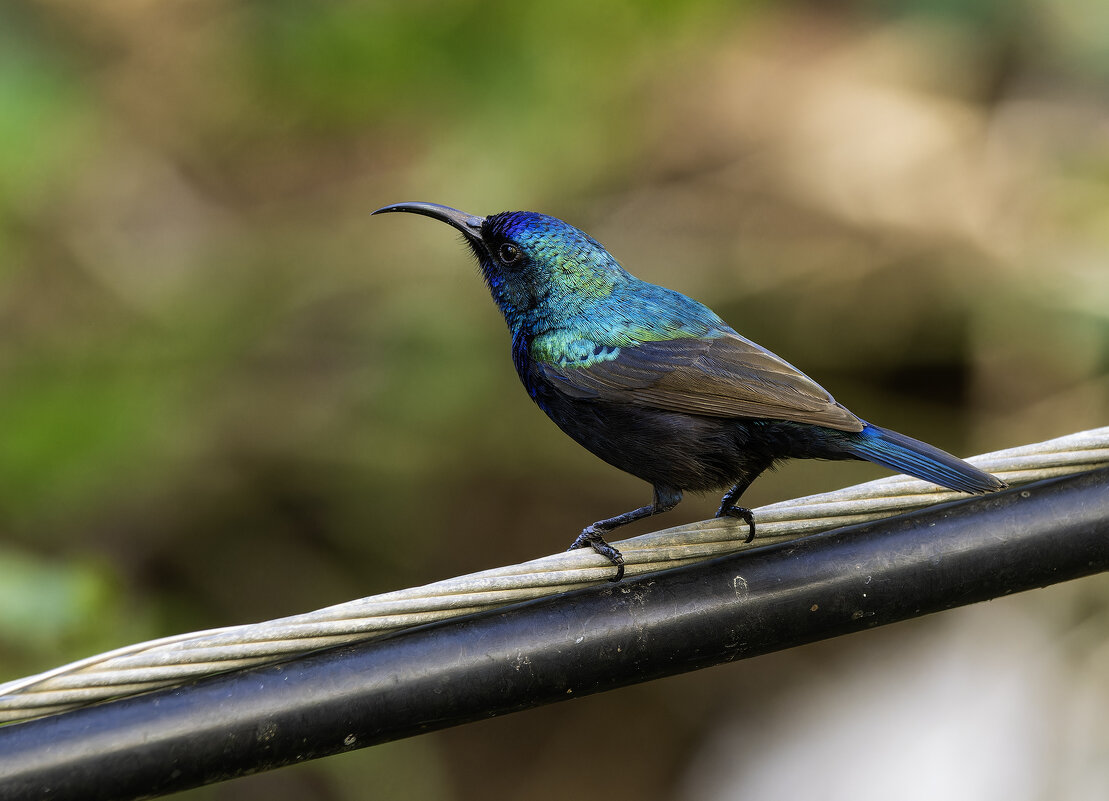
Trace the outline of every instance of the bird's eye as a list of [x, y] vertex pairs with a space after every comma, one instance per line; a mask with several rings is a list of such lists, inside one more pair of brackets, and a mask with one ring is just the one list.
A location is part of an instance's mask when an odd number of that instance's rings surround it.
[[516, 262], [521, 256], [521, 251], [516, 245], [509, 243], [504, 243], [499, 250], [499, 255], [502, 262], [506, 264], [510, 264]]

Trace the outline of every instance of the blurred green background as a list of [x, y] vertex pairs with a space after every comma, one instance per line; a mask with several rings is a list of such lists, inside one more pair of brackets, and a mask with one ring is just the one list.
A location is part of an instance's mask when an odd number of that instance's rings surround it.
[[[965, 455], [1106, 425], [1109, 400], [1109, 5], [1091, 0], [868, 2], [298, 2], [41, 0], [0, 5], [0, 681], [153, 636], [275, 617], [562, 550], [585, 523], [646, 503], [651, 489], [580, 450], [527, 401], [511, 366], [505, 328], [457, 235], [425, 219], [368, 215], [389, 202], [427, 199], [482, 214], [527, 208], [557, 215], [595, 235], [635, 274], [705, 300], [740, 331], [798, 365], [864, 417]], [[1095, 579], [892, 628], [197, 790], [181, 798], [383, 799], [844, 797], [955, 798], [1101, 798], [1109, 779], [1106, 687], [1109, 590]], [[884, 475], [872, 465], [803, 462], [761, 478], [745, 498], [751, 506]], [[694, 498], [640, 531], [708, 516], [717, 498]]]

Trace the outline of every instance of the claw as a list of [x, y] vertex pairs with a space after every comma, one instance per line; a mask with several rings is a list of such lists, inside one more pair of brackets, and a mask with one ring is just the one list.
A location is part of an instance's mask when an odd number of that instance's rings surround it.
[[592, 525], [582, 531], [574, 541], [568, 550], [572, 550], [590, 547], [597, 553], [606, 558], [617, 567], [616, 575], [609, 580], [613, 582], [618, 582], [623, 578], [625, 571], [625, 564], [624, 559], [620, 551], [605, 541], [601, 531]]
[[749, 527], [749, 531], [747, 536], [744, 540], [745, 545], [751, 543], [755, 536], [755, 525], [752, 511], [748, 508], [736, 506], [730, 506], [726, 508], [722, 505], [716, 515], [717, 518], [724, 517], [733, 517], [745, 521]]

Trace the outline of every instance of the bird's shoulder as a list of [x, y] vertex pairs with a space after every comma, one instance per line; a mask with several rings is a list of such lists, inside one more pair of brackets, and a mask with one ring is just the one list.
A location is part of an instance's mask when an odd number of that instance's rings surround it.
[[731, 330], [716, 314], [703, 305], [675, 291], [634, 279], [629, 285], [618, 286], [608, 295], [584, 305], [571, 314], [549, 320], [531, 338], [530, 355], [537, 363], [565, 367], [587, 368], [595, 364], [618, 359], [621, 351], [652, 342], [684, 343], [688, 347], [696, 347], [694, 340], [718, 335]]

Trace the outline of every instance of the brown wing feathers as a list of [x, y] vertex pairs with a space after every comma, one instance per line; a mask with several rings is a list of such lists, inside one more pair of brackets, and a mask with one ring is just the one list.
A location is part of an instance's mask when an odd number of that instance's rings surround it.
[[861, 431], [864, 423], [839, 404], [824, 389], [784, 361], [736, 334], [710, 339], [687, 338], [647, 343], [620, 350], [618, 357], [585, 367], [541, 365], [542, 370], [562, 392], [575, 397], [594, 397], [684, 413], [716, 417], [748, 417], [778, 419], [821, 425], [846, 431]]

